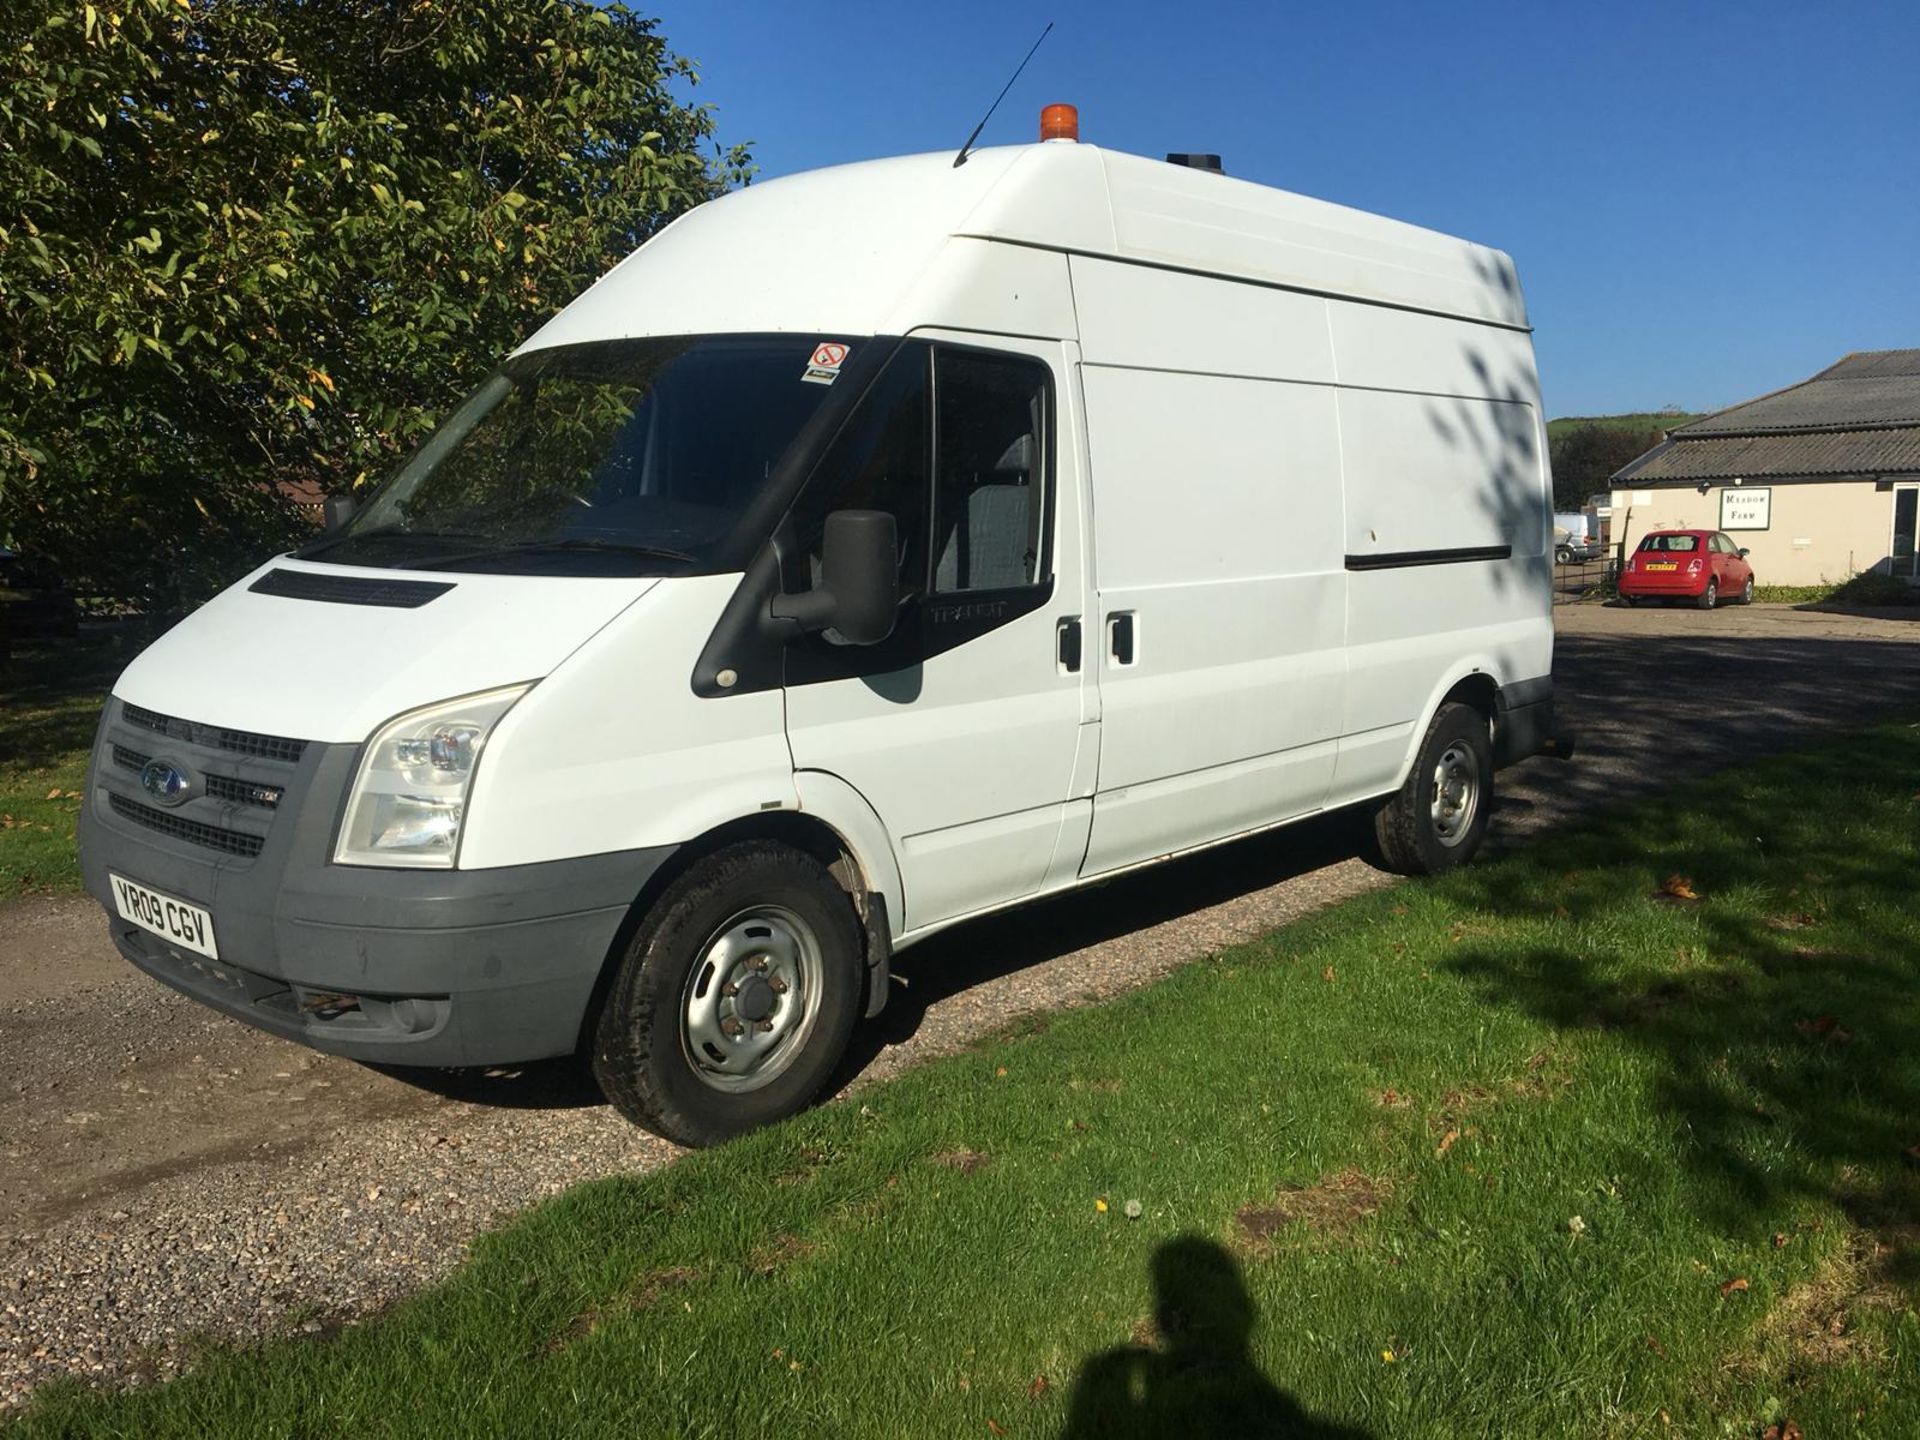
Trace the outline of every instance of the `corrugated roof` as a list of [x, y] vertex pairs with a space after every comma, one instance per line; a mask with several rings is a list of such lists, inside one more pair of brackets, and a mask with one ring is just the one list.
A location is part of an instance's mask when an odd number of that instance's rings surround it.
[[1853, 353], [1808, 380], [1736, 405], [1675, 429], [1663, 444], [1622, 468], [1613, 478], [1616, 483], [1650, 484], [1707, 480], [1905, 474], [1920, 473], [1920, 348]]
[[1851, 353], [1814, 379], [1865, 378], [1884, 376], [1920, 376], [1920, 349], [1899, 349]]
[[1684, 438], [1680, 433], [1615, 473], [1614, 480], [1618, 485], [1709, 480], [1920, 474], [1920, 425], [1899, 428], [1742, 436]]

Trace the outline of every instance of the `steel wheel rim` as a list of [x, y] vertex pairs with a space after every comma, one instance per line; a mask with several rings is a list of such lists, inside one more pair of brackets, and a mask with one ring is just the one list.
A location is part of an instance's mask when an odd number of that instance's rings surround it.
[[1705, 591], [1705, 602], [1707, 608], [1714, 608], [1717, 598], [1717, 582], [1710, 578]]
[[1461, 843], [1470, 831], [1478, 812], [1482, 791], [1479, 760], [1473, 749], [1465, 741], [1455, 741], [1446, 748], [1435, 764], [1430, 814], [1435, 836], [1443, 847], [1451, 848]]
[[786, 1072], [804, 1048], [818, 1019], [824, 990], [825, 962], [821, 943], [813, 928], [790, 909], [760, 904], [740, 911], [717, 928], [701, 947], [684, 989], [681, 1011], [681, 1047], [695, 1075], [711, 1089], [735, 1094], [762, 1088]]

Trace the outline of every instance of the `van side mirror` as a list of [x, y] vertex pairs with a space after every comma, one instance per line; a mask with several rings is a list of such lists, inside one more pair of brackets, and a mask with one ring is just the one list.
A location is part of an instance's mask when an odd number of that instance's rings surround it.
[[875, 645], [893, 632], [899, 597], [897, 534], [894, 516], [884, 511], [848, 509], [831, 512], [825, 522], [820, 582], [815, 589], [799, 594], [776, 596], [770, 611], [775, 618], [796, 621], [807, 634], [833, 628], [854, 645]]
[[352, 495], [330, 495], [324, 499], [322, 509], [325, 533], [333, 533], [339, 531], [351, 517], [357, 505]]

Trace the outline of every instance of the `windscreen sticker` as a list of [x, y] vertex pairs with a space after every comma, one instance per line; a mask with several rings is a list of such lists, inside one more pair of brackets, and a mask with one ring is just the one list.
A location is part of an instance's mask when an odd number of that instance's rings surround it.
[[822, 342], [816, 348], [802, 377], [805, 382], [824, 384], [833, 384], [850, 353], [850, 345], [834, 342]]

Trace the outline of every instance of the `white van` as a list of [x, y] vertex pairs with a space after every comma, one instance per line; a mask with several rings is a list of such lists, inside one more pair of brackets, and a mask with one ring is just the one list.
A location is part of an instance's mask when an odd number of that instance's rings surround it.
[[1544, 748], [1551, 731], [1550, 503], [1534, 359], [1515, 269], [1500, 252], [1223, 175], [1062, 142], [856, 164], [752, 186], [696, 209], [645, 245], [527, 341], [343, 527], [243, 578], [153, 645], [120, 677], [101, 723], [80, 835], [86, 877], [125, 956], [164, 983], [273, 1033], [363, 1061], [442, 1066], [523, 1062], [586, 1049], [611, 1101], [638, 1123], [691, 1144], [718, 1140], [806, 1105], [835, 1071], [856, 1021], [886, 1001], [890, 955], [960, 921], [1344, 805], [1373, 804], [1387, 862], [1414, 873], [1462, 863], [1482, 839], [1495, 765]]

